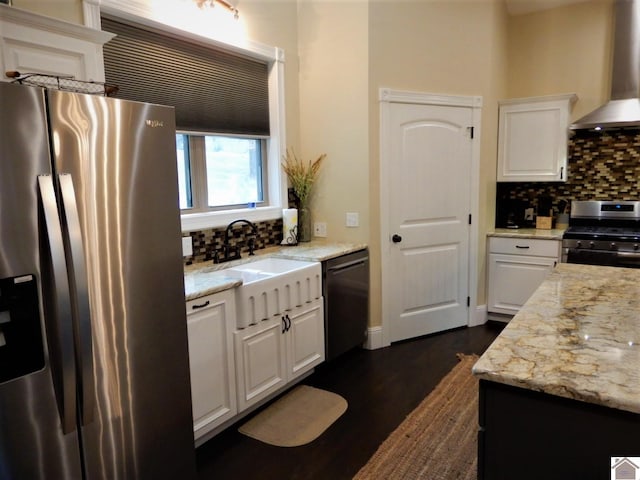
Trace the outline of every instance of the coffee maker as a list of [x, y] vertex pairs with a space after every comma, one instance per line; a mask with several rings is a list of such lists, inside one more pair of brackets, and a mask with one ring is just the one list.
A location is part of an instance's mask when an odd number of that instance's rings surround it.
[[497, 198], [496, 207], [495, 227], [498, 228], [513, 228], [511, 229], [523, 228], [530, 226], [530, 220], [525, 219], [525, 210], [527, 207], [527, 203], [522, 200], [503, 197], [501, 198]]

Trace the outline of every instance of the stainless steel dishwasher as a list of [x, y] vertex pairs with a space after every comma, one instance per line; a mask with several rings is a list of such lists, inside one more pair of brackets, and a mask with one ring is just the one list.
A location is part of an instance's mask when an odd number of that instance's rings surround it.
[[322, 262], [325, 327], [326, 360], [330, 360], [347, 351], [362, 344], [366, 340], [369, 311], [369, 251], [365, 249]]

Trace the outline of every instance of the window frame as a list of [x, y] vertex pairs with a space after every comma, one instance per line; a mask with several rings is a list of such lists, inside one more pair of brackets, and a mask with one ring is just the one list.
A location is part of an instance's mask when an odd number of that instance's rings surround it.
[[212, 207], [208, 205], [208, 191], [205, 138], [207, 136], [247, 139], [259, 141], [261, 145], [261, 187], [263, 191], [263, 198], [262, 205], [269, 205], [268, 175], [266, 173], [268, 169], [267, 141], [269, 137], [248, 136], [225, 134], [218, 134], [179, 130], [175, 133], [188, 136], [188, 155], [190, 188], [192, 207], [181, 209], [181, 215], [197, 213], [211, 213], [244, 208], [244, 205], [228, 205]]
[[[285, 130], [284, 81], [284, 69], [285, 57], [283, 49], [248, 40], [238, 44], [231, 43], [225, 39], [210, 37], [216, 33], [206, 32], [199, 33], [185, 30], [178, 25], [173, 25], [159, 19], [150, 2], [143, 0], [83, 0], [83, 12], [86, 26], [101, 30], [100, 19], [101, 12], [126, 19], [209, 46], [225, 50], [234, 54], [247, 56], [265, 61], [268, 66], [268, 81], [270, 137], [265, 139], [267, 164], [263, 173], [266, 177], [266, 187], [265, 196], [269, 204], [254, 208], [240, 208], [201, 212], [181, 213], [181, 224], [183, 232], [226, 226], [232, 221], [242, 218], [255, 222], [282, 218], [282, 209], [288, 205], [286, 177], [282, 171], [280, 159], [286, 148]], [[104, 61], [100, 57], [100, 65], [104, 79]]]

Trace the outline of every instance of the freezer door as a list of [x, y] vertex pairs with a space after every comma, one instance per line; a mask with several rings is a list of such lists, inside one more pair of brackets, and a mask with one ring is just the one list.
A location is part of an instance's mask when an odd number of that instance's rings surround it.
[[48, 93], [54, 162], [59, 178], [73, 185], [86, 263], [93, 347], [93, 381], [81, 380], [82, 388], [90, 387], [94, 402], [93, 420], [86, 421], [82, 428], [83, 448], [88, 480], [109, 479], [187, 479], [195, 477], [195, 456], [192, 423], [176, 161], [174, 108], [54, 91]]
[[[68, 321], [69, 300], [61, 297], [68, 291], [64, 258], [51, 254], [51, 243], [62, 254], [61, 236], [56, 204], [52, 188], [44, 195], [53, 201], [49, 211], [50, 229], [47, 228], [42, 195], [38, 193], [39, 175], [50, 179], [51, 170], [43, 90], [0, 82], [0, 381], [0, 478], [4, 480], [41, 479], [81, 479], [79, 444], [75, 420], [75, 380], [73, 364], [72, 333], [63, 328]], [[52, 272], [63, 269], [58, 279], [53, 279]], [[63, 433], [62, 417], [68, 434]], [[47, 348], [47, 336], [51, 343]]]

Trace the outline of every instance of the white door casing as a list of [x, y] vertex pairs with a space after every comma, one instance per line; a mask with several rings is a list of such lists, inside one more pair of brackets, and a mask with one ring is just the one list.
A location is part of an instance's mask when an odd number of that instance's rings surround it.
[[[477, 270], [477, 221], [468, 222], [478, 216], [479, 154], [479, 133], [481, 97], [463, 97], [394, 91], [381, 88], [381, 153], [380, 157], [382, 312], [383, 346], [396, 341], [474, 323], [472, 313], [476, 310]], [[394, 235], [398, 235], [402, 241], [393, 242]]]

